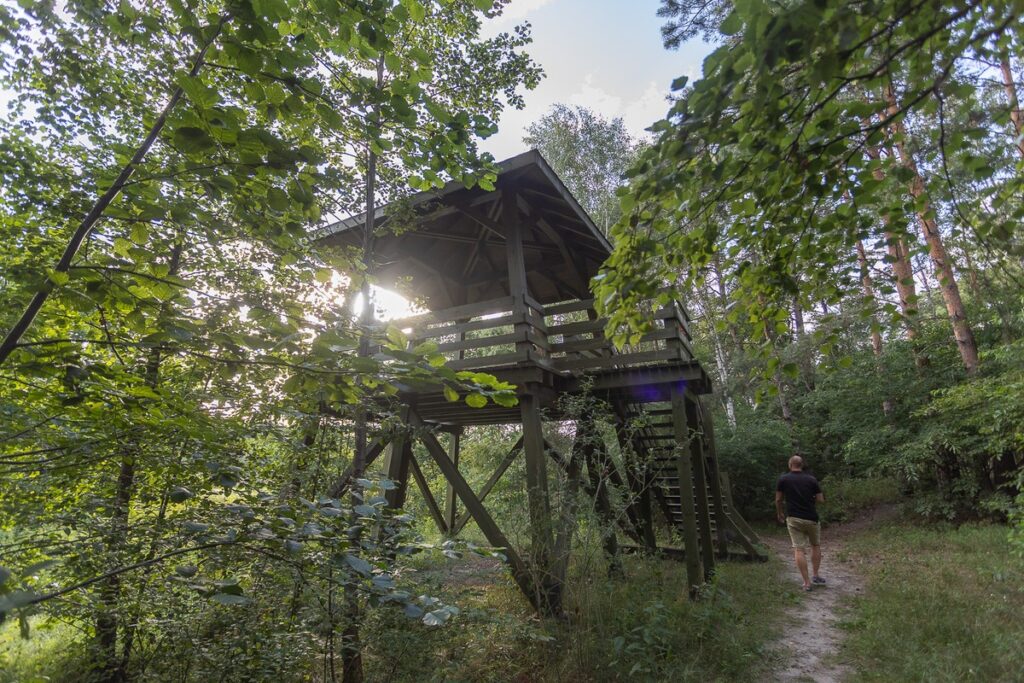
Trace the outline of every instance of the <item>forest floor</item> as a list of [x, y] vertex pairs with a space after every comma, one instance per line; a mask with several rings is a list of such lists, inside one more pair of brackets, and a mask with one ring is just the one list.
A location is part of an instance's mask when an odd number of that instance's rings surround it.
[[[858, 566], [864, 558], [856, 558], [846, 550], [846, 540], [892, 518], [898, 513], [896, 504], [884, 504], [860, 513], [850, 522], [826, 527], [821, 535], [823, 556], [820, 574], [828, 580], [826, 586], [817, 586], [809, 593], [801, 593], [798, 601], [787, 608], [782, 618], [782, 635], [767, 648], [778, 657], [779, 664], [773, 673], [772, 680], [783, 682], [837, 683], [848, 678], [852, 672], [850, 665], [838, 657], [846, 633], [841, 626], [845, 610], [853, 598], [863, 594], [867, 580]], [[789, 538], [784, 531], [763, 538], [786, 568], [782, 577], [798, 586], [802, 580], [793, 558], [793, 553]]]

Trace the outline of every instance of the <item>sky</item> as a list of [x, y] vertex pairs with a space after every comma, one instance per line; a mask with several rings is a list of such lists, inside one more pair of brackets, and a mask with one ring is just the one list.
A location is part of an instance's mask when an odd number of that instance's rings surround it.
[[639, 137], [647, 127], [664, 116], [668, 109], [665, 98], [674, 79], [685, 74], [692, 80], [700, 74], [701, 64], [711, 48], [697, 39], [674, 51], [664, 50], [660, 36], [661, 19], [656, 15], [660, 0], [512, 0], [502, 17], [489, 22], [485, 29], [488, 34], [511, 30], [517, 24], [527, 21], [532, 25], [533, 44], [526, 50], [544, 69], [546, 76], [537, 89], [526, 93], [526, 108], [520, 111], [507, 109], [499, 120], [499, 132], [483, 142], [482, 148], [492, 153], [498, 161], [527, 150], [521, 139], [528, 125], [543, 116], [554, 103], [587, 106], [607, 118], [621, 117], [631, 133]]

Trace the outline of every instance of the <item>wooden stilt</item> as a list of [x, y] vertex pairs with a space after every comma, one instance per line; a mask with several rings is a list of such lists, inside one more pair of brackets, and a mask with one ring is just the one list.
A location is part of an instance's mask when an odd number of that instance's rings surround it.
[[560, 609], [560, 587], [553, 576], [551, 562], [553, 543], [547, 475], [547, 457], [545, 452], [541, 418], [536, 397], [531, 393], [520, 398], [523, 433], [523, 448], [526, 466], [526, 482], [529, 513], [531, 546], [530, 551], [531, 564], [542, 593], [541, 599], [547, 613], [558, 613]]
[[[449, 533], [456, 533], [457, 498], [453, 486], [449, 483], [446, 488], [445, 507], [445, 522]], [[450, 456], [454, 466], [457, 470], [459, 465], [461, 438], [461, 429], [452, 433], [451, 438]]]
[[695, 502], [693, 492], [693, 472], [691, 452], [688, 443], [689, 437], [685, 401], [685, 387], [676, 383], [671, 388], [671, 404], [674, 436], [676, 441], [677, 465], [681, 503], [682, 528], [687, 572], [688, 592], [691, 597], [696, 597], [698, 590], [704, 579], [699, 546]]
[[716, 530], [718, 549], [718, 557], [725, 560], [728, 556], [728, 536], [725, 521], [726, 515], [715, 443], [712, 414], [707, 410], [702, 401], [698, 400], [699, 413], [704, 434], [706, 447], [705, 453], [707, 465], [707, 479], [709, 492], [716, 521]]
[[407, 493], [410, 462], [412, 458], [411, 441], [407, 432], [401, 430], [392, 441], [386, 469], [388, 478], [393, 482], [395, 487], [385, 492], [385, 496], [388, 506], [394, 509], [399, 509], [404, 506]]
[[411, 450], [408, 459], [408, 465], [427, 505], [430, 514], [439, 530], [442, 534], [447, 535], [449, 530], [440, 507], [432, 493], [415, 457], [412, 455]]
[[692, 461], [694, 500], [696, 508], [697, 524], [705, 582], [713, 577], [715, 567], [715, 559], [708, 496], [708, 488], [705, 468], [706, 463], [703, 445], [703, 435], [699, 430], [701, 426], [699, 408], [694, 395], [686, 402], [687, 412], [687, 421], [690, 428], [689, 444]]

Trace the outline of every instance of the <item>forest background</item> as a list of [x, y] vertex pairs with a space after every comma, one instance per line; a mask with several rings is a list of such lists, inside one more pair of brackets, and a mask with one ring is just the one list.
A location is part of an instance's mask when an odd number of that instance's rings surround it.
[[[359, 679], [365, 652], [375, 668], [372, 620], [396, 610], [419, 629], [460, 618], [458, 606], [407, 589], [401, 559], [416, 552], [489, 555], [489, 550], [425, 537], [415, 503], [402, 515], [384, 509], [389, 482], [361, 470], [360, 458], [373, 434], [394, 428], [398, 407], [369, 420], [365, 401], [387, 401], [401, 381], [435, 381], [469, 404], [514, 401], [511, 388], [486, 377], [454, 374], [431, 347], [408, 349], [400, 333], [369, 326], [363, 250], [329, 253], [310, 240], [318, 225], [455, 181], [489, 188], [495, 161], [478, 150], [505, 107], [517, 108], [543, 74], [529, 56], [526, 25], [484, 39], [480, 27], [508, 3], [485, 0], [117, 2], [83, 1], [0, 4], [0, 75], [11, 99], [0, 121], [0, 287], [4, 296], [0, 358], [0, 473], [0, 614], [23, 635], [52, 632], [61, 655], [48, 654], [50, 674], [83, 680], [176, 679], [186, 680]], [[578, 107], [557, 106], [526, 133], [613, 241], [616, 251], [592, 287], [614, 337], [625, 342], [643, 325], [640, 305], [669, 284], [695, 317], [697, 353], [714, 378], [718, 450], [740, 509], [753, 518], [769, 513], [771, 485], [789, 454], [799, 450], [835, 492], [894, 481], [921, 515], [955, 521], [993, 519], [1021, 546], [1024, 433], [1024, 266], [1020, 236], [1024, 142], [1018, 93], [1023, 55], [1020, 2], [806, 2], [782, 8], [750, 0], [706, 4], [665, 0], [665, 46], [703, 37], [716, 45], [695, 82], [680, 78], [650, 139], [632, 139], [623, 124]], [[464, 452], [468, 480], [479, 486], [507, 434], [480, 432]], [[509, 488], [501, 515], [516, 518], [517, 493]], [[359, 354], [372, 340], [386, 347], [381, 357]]]

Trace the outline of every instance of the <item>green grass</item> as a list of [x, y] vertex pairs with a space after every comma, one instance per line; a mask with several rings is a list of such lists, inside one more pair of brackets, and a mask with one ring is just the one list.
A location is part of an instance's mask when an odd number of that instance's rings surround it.
[[855, 601], [845, 626], [849, 632], [843, 651], [855, 665], [856, 681], [1024, 681], [1024, 562], [1013, 556], [1007, 542], [1007, 527], [981, 525], [916, 527], [906, 521], [870, 529], [846, 542], [848, 554], [866, 559], [862, 567], [869, 583], [863, 596]]
[[770, 659], [763, 646], [774, 637], [778, 612], [784, 601], [795, 599], [795, 592], [778, 589], [777, 564], [728, 563], [721, 565], [715, 584], [698, 603], [686, 599], [684, 566], [673, 561], [624, 557], [625, 578], [608, 580], [595, 562], [575, 569], [579, 576], [565, 602], [569, 605], [565, 621], [539, 620], [531, 615], [517, 588], [488, 562], [456, 560], [445, 565], [422, 565], [417, 583], [423, 591], [459, 605], [463, 612], [450, 623], [434, 630], [416, 626], [393, 612], [378, 610], [364, 634], [371, 647], [366, 657], [368, 678], [395, 681], [612, 681], [744, 681], [756, 679]]
[[30, 629], [28, 638], [23, 638], [17, 619], [7, 619], [0, 627], [0, 683], [42, 683], [46, 681], [61, 681], [70, 680], [66, 672], [74, 668], [66, 666], [74, 656], [75, 648], [69, 646], [76, 637], [75, 629], [52, 619], [41, 616], [29, 618]]

